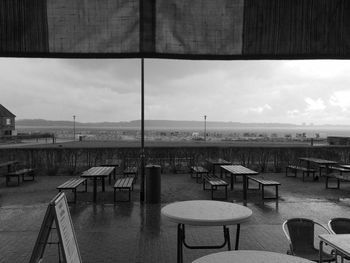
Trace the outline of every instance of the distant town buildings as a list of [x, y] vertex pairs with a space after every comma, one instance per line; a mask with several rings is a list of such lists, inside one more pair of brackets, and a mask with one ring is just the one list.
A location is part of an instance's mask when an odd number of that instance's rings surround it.
[[0, 103], [0, 136], [9, 136], [16, 135], [15, 128], [15, 117], [17, 117], [2, 105]]

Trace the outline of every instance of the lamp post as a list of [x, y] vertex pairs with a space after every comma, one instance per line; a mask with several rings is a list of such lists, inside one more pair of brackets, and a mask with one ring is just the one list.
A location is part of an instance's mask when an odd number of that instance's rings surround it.
[[73, 139], [75, 142], [75, 121], [76, 115], [73, 115]]
[[204, 141], [206, 141], [206, 120], [207, 116], [205, 114], [204, 116]]

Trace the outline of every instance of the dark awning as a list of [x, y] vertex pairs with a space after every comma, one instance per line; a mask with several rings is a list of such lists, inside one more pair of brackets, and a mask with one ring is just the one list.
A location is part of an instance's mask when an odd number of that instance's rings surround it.
[[153, 58], [161, 57], [168, 58], [201, 59], [274, 59], [341, 58], [350, 58], [350, 1], [344, 0], [0, 0], [0, 56], [49, 57], [61, 57], [136, 58], [140, 57]]

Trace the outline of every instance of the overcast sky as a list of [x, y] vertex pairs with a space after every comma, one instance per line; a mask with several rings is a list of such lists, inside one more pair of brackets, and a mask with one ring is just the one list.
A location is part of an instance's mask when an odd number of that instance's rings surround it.
[[[174, 60], [152, 60], [146, 59], [145, 64], [145, 119], [194, 120], [202, 121], [205, 114], [208, 121], [259, 122], [268, 122], [330, 124], [350, 124], [350, 61], [344, 60], [272, 61], [196, 61]], [[0, 102], [20, 119], [72, 120], [74, 114], [77, 122], [127, 121], [140, 119], [140, 88], [140, 59], [101, 60], [34, 59], [0, 58], [1, 97]]]

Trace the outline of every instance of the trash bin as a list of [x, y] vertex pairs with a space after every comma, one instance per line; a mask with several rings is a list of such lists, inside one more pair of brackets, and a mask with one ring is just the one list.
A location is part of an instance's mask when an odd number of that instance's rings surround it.
[[158, 165], [147, 165], [146, 168], [146, 176], [145, 180], [146, 192], [146, 203], [160, 203], [161, 201], [161, 167]]

